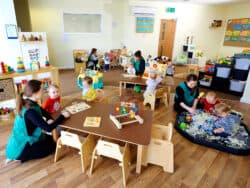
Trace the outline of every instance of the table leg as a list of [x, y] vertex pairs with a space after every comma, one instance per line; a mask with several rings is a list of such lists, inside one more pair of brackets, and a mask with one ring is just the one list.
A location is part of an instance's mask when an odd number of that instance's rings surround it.
[[168, 86], [167, 96], [168, 106], [170, 105], [170, 100], [171, 90], [171, 86]]
[[136, 169], [136, 173], [139, 174], [141, 173], [142, 157], [143, 157], [143, 146], [142, 145], [138, 145], [137, 148], [137, 156]]
[[119, 89], [120, 90], [119, 93], [121, 97], [122, 95], [122, 82], [120, 80]]

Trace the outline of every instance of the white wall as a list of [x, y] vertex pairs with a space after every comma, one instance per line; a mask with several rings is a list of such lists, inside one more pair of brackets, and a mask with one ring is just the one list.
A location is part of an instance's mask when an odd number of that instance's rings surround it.
[[[245, 3], [241, 4], [234, 4], [225, 6], [225, 10], [224, 12], [225, 16], [224, 21], [226, 23], [227, 21], [228, 19], [241, 18], [249, 18], [250, 16], [250, 3]], [[224, 30], [222, 38], [221, 47], [219, 51], [219, 56], [222, 57], [227, 56], [231, 56], [235, 54], [236, 53], [243, 52], [241, 51], [247, 47], [237, 47], [223, 46], [223, 42], [224, 36], [226, 29], [226, 24], [225, 23], [224, 28], [223, 28]]]
[[2, 61], [7, 64], [15, 68], [16, 67], [17, 57], [20, 56], [21, 56], [21, 52], [20, 45], [18, 39], [7, 39], [6, 29], [5, 28], [5, 24], [12, 24], [17, 25], [16, 18], [13, 1], [11, 0], [0, 0], [0, 61]]

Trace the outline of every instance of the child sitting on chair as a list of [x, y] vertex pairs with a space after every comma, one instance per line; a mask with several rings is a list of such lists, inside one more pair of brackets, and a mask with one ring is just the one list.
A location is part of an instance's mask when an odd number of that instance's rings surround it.
[[168, 59], [166, 65], [167, 63], [166, 75], [169, 76], [173, 76], [174, 74], [174, 66], [173, 66], [170, 58]]
[[218, 118], [215, 122], [215, 124], [213, 130], [214, 135], [219, 136], [226, 137], [232, 134], [234, 127], [234, 126], [236, 123], [240, 123], [240, 117], [232, 114], [230, 113], [231, 111], [231, 107], [223, 103], [222, 103], [215, 105], [215, 111]]
[[[60, 107], [60, 94], [58, 85], [54, 84], [51, 84], [48, 88], [48, 95], [49, 97], [43, 102], [42, 107], [45, 111], [49, 113], [50, 115], [58, 111], [59, 111]], [[58, 140], [60, 133], [61, 130], [59, 126], [58, 126], [56, 130], [55, 128], [52, 132], [53, 140], [56, 141]], [[48, 121], [49, 125], [50, 124], [54, 122], [51, 120]]]
[[103, 58], [104, 62], [104, 72], [110, 71], [109, 70], [110, 68], [110, 64], [111, 60], [108, 53], [105, 53], [105, 54]]
[[95, 100], [96, 96], [96, 92], [94, 88], [92, 87], [93, 79], [91, 77], [87, 76], [83, 78], [82, 83], [83, 87], [82, 92], [82, 99], [87, 101], [89, 102]]
[[203, 110], [210, 113], [215, 113], [215, 106], [221, 102], [217, 99], [216, 94], [216, 93], [211, 91], [207, 93], [206, 96], [200, 99], [200, 102], [203, 106]]
[[131, 75], [135, 75], [136, 73], [136, 71], [133, 64], [131, 63], [130, 63], [127, 69], [127, 74]]
[[154, 94], [156, 88], [158, 84], [160, 84], [162, 80], [162, 78], [158, 78], [157, 80], [157, 74], [155, 72], [151, 72], [153, 73], [150, 73], [150, 78], [146, 81], [146, 85], [147, 85], [146, 89], [143, 95], [144, 97], [145, 98], [148, 93]]

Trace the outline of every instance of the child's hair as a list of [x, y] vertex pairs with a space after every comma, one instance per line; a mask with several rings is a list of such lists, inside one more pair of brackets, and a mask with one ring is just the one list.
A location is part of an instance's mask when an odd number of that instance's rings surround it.
[[32, 80], [28, 81], [24, 88], [24, 91], [22, 93], [17, 96], [16, 103], [16, 108], [17, 114], [21, 116], [23, 106], [24, 107], [28, 109], [32, 104], [32, 102], [30, 100], [24, 99], [24, 95], [26, 97], [30, 97], [35, 93], [39, 92], [42, 86], [42, 82], [38, 80]]
[[48, 90], [52, 88], [55, 88], [59, 90], [60, 89], [58, 85], [54, 83], [53, 83], [49, 85]]
[[187, 82], [192, 81], [197, 81], [198, 79], [197, 75], [193, 74], [189, 74], [186, 79]]
[[215, 110], [216, 114], [220, 114], [219, 115], [223, 113], [226, 113], [227, 114], [231, 112], [231, 107], [228, 105], [224, 103], [220, 103], [216, 105], [215, 106]]
[[89, 85], [92, 85], [93, 81], [93, 79], [89, 76], [85, 76], [87, 77], [84, 77], [82, 81], [86, 81]]
[[97, 51], [97, 49], [96, 48], [92, 48], [91, 53], [92, 54], [96, 53]]
[[206, 97], [209, 97], [216, 98], [216, 93], [212, 91], [208, 91], [210, 92], [207, 92]]

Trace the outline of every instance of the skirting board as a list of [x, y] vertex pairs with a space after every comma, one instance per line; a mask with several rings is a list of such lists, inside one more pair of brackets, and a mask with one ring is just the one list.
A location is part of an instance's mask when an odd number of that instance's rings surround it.
[[245, 103], [246, 103], [250, 104], [250, 98], [247, 98], [241, 97], [240, 102]]
[[70, 69], [74, 69], [74, 65], [70, 66], [59, 66], [58, 68], [59, 70]]

